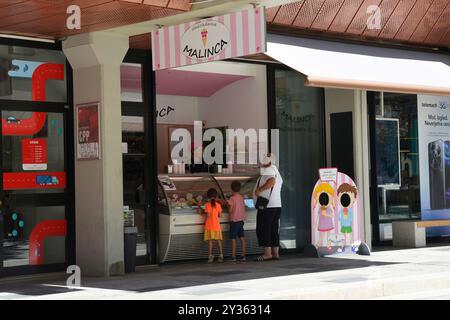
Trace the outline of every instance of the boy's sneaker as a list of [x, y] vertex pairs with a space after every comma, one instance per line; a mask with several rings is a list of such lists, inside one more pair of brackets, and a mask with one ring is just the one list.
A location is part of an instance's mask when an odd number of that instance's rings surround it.
[[208, 263], [213, 263], [214, 259], [214, 256], [212, 255], [211, 254], [208, 258]]
[[218, 262], [222, 263], [224, 260], [224, 259], [223, 255], [220, 255], [218, 259]]
[[231, 259], [232, 262], [237, 262], [237, 260], [236, 256], [232, 256]]
[[241, 256], [240, 261], [242, 262], [246, 262], [246, 257], [245, 256]]

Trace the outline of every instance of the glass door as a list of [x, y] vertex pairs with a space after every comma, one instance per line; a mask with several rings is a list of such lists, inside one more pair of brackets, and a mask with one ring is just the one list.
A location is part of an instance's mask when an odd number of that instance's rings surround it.
[[132, 223], [137, 229], [136, 265], [143, 265], [154, 264], [158, 262], [158, 223], [156, 211], [157, 193], [157, 174], [155, 129], [156, 125], [156, 112], [154, 108], [154, 74], [151, 70], [150, 62], [151, 58], [149, 52], [137, 50], [129, 50], [121, 67], [122, 120], [123, 188], [124, 210], [131, 212], [127, 216], [135, 219], [126, 219], [127, 223]]
[[148, 223], [147, 218], [147, 195], [146, 191], [148, 184], [144, 173], [148, 170], [145, 168], [146, 160], [144, 126], [144, 116], [128, 116], [124, 115], [122, 118], [122, 134], [123, 176], [124, 210], [130, 211], [133, 218], [132, 223], [138, 230], [136, 254], [138, 264], [146, 264], [149, 251], [147, 247], [148, 237], [147, 227]]
[[1, 125], [0, 160], [0, 232], [1, 242], [0, 269], [3, 275], [8, 274], [42, 271], [62, 270], [69, 260], [68, 221], [71, 216], [70, 197], [68, 191], [67, 160], [66, 108], [61, 104], [4, 102], [0, 102]]
[[283, 249], [300, 250], [311, 241], [311, 220], [310, 209], [311, 193], [317, 180], [317, 173], [319, 168], [324, 165], [325, 157], [323, 119], [324, 109], [322, 88], [305, 87], [303, 75], [291, 70], [277, 67], [272, 70], [273, 83], [272, 110], [272, 128], [279, 129], [279, 170], [284, 180], [282, 192], [283, 205], [280, 223], [280, 241]]

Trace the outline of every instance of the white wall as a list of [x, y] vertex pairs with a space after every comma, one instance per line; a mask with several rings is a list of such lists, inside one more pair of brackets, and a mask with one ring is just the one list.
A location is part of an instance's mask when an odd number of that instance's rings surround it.
[[[235, 82], [223, 88], [210, 97], [195, 97], [163, 95], [157, 95], [156, 100], [157, 110], [163, 117], [157, 117], [157, 123], [186, 124], [193, 124], [194, 120], [204, 120], [206, 127], [227, 126], [230, 128], [241, 128], [246, 129], [251, 128], [262, 129], [266, 129], [268, 125], [267, 106], [267, 97], [266, 68], [262, 65], [237, 63], [232, 62], [215, 63], [196, 65], [193, 71], [206, 72], [230, 73], [251, 76]], [[166, 115], [168, 106], [176, 110], [171, 111]]]
[[[161, 95], [157, 95], [156, 99], [157, 119], [157, 123], [184, 124], [189, 124], [193, 125], [194, 120], [200, 120], [199, 109], [199, 104], [203, 103], [202, 101], [206, 100], [209, 98], [195, 97], [179, 96]], [[169, 110], [169, 106], [173, 110]]]
[[267, 100], [266, 67], [254, 64], [247, 64], [245, 67], [255, 76], [237, 81], [217, 92], [206, 101], [199, 105], [199, 114], [205, 117], [207, 127], [224, 126], [231, 128], [241, 128], [246, 129], [250, 128], [263, 129], [268, 128]]
[[[162, 124], [167, 123], [181, 125], [193, 125], [194, 120], [199, 120], [204, 122], [205, 128], [214, 127], [227, 127], [231, 129], [247, 129], [251, 128], [260, 129], [268, 129], [267, 94], [266, 69], [264, 65], [251, 64], [232, 62], [216, 62], [205, 64], [185, 67], [186, 70], [202, 72], [212, 72], [224, 74], [231, 74], [249, 76], [228, 85], [209, 97], [193, 97], [179, 96], [157, 95], [157, 111], [163, 111], [162, 114], [165, 114], [169, 106], [175, 109], [165, 116], [157, 118], [157, 123]], [[248, 150], [245, 145], [235, 146], [235, 152], [243, 149], [246, 154]]]

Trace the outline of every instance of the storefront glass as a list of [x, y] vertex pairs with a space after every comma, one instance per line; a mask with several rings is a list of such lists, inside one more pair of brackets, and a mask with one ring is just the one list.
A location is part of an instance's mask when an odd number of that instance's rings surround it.
[[145, 209], [146, 199], [144, 175], [145, 165], [144, 130], [144, 117], [136, 116], [122, 116], [122, 134], [123, 156], [123, 178], [124, 206], [134, 214], [134, 226], [138, 227], [137, 246], [136, 256], [147, 256], [146, 229], [146, 218]]
[[61, 270], [64, 265], [73, 261], [73, 223], [72, 186], [73, 139], [68, 136], [68, 124], [70, 109], [67, 108], [67, 89], [66, 58], [60, 50], [15, 46], [12, 39], [12, 45], [0, 45], [0, 114], [2, 119], [0, 149], [1, 158], [0, 175], [0, 238], [2, 246], [0, 248], [0, 272], [4, 275], [9, 275], [50, 270]]
[[[36, 100], [56, 102], [67, 102], [66, 89], [65, 64], [65, 56], [61, 51], [12, 46], [0, 45], [0, 99], [15, 100]], [[48, 79], [43, 90], [37, 78]]]
[[142, 65], [137, 63], [122, 63], [121, 68], [121, 100], [128, 102], [143, 102], [142, 79], [143, 76], [142, 71]]
[[320, 88], [304, 87], [304, 77], [295, 71], [278, 69], [275, 71], [276, 119], [276, 126], [279, 130], [279, 168], [284, 180], [282, 192], [282, 200], [281, 229], [280, 234], [282, 247], [289, 249], [303, 248], [306, 244], [310, 243], [311, 233], [310, 203], [312, 190], [317, 179], [318, 171], [325, 159], [323, 140], [323, 109], [322, 102], [323, 92]]
[[420, 219], [420, 197], [419, 164], [417, 96], [413, 95], [394, 93], [376, 93], [374, 97], [375, 103], [375, 130], [376, 136], [374, 140], [377, 180], [378, 197], [377, 201], [379, 222], [384, 223], [402, 219]]
[[2, 110], [1, 115], [4, 122], [2, 126], [1, 153], [2, 190], [1, 194], [2, 205], [3, 245], [2, 249], [3, 267], [7, 268], [30, 265], [39, 265], [61, 263], [66, 262], [66, 239], [67, 229], [65, 195], [67, 184], [65, 166], [65, 132], [64, 117], [62, 113], [50, 112], [31, 112], [7, 110]]

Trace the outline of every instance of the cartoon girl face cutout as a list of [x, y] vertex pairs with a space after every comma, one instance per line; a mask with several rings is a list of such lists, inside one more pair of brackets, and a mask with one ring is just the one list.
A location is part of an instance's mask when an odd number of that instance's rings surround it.
[[332, 245], [332, 241], [330, 239], [331, 234], [335, 228], [334, 221], [333, 221], [335, 209], [334, 208], [334, 201], [335, 191], [333, 187], [329, 183], [323, 182], [318, 184], [315, 188], [313, 193], [314, 205], [315, 208], [318, 208], [317, 213], [318, 214], [315, 226], [319, 236], [318, 240], [315, 245], [319, 248], [320, 247], [328, 247]]
[[315, 188], [314, 193], [315, 207], [320, 206], [321, 209], [325, 209], [333, 205], [334, 189], [327, 183], [321, 183]]
[[331, 201], [330, 202], [330, 197], [328, 193], [324, 192], [321, 192], [318, 196], [318, 202], [321, 207], [324, 208], [328, 207]]

